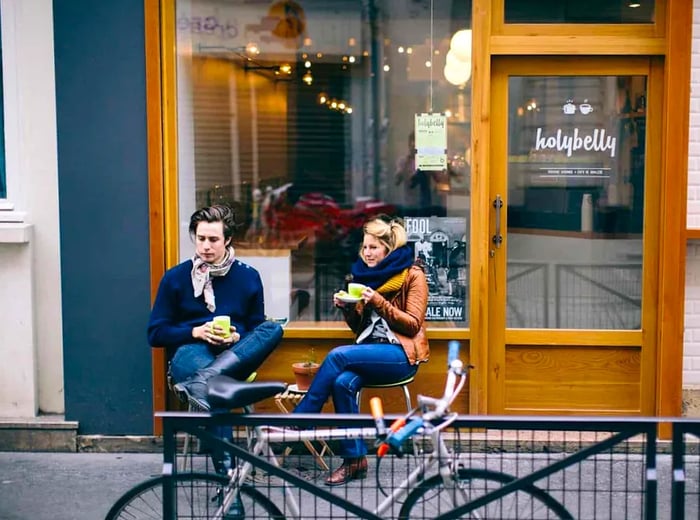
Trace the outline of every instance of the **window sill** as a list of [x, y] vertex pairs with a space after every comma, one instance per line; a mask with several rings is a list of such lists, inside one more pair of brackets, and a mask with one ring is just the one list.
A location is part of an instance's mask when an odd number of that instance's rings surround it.
[[20, 223], [4, 223], [0, 222], [0, 244], [16, 244], [29, 243], [32, 236], [33, 228], [32, 224]]
[[[284, 328], [284, 337], [288, 339], [351, 339], [355, 337], [344, 322], [335, 322], [291, 322]], [[426, 322], [427, 335], [429, 339], [436, 340], [448, 340], [452, 339], [467, 340], [471, 337], [469, 328], [458, 328], [453, 324], [446, 322]]]

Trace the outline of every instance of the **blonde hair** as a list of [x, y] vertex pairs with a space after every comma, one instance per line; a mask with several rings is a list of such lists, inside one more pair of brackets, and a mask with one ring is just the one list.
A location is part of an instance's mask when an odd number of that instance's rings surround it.
[[[363, 233], [375, 237], [387, 250], [387, 255], [400, 247], [406, 245], [407, 241], [407, 235], [401, 219], [397, 218], [379, 217], [375, 217], [366, 222], [363, 227]], [[360, 249], [360, 255], [362, 258], [362, 246]]]

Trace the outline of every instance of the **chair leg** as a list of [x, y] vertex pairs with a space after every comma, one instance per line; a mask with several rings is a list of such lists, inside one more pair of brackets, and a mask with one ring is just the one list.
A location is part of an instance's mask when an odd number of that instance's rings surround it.
[[407, 413], [411, 411], [412, 407], [411, 399], [409, 390], [408, 389], [407, 385], [402, 385], [402, 387], [404, 394], [406, 403]]

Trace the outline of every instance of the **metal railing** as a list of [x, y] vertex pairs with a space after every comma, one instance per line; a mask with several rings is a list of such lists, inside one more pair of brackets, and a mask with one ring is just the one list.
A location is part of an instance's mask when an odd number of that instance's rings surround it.
[[[458, 466], [477, 474], [494, 475], [482, 493], [472, 501], [455, 509], [440, 511], [438, 518], [473, 518], [465, 513], [526, 493], [534, 486], [563, 506], [570, 516], [545, 513], [517, 513], [517, 518], [638, 519], [650, 520], [655, 518], [696, 519], [700, 514], [698, 451], [700, 421], [630, 417], [525, 417], [459, 416], [446, 432]], [[179, 467], [192, 471], [211, 469], [208, 454], [200, 452], [180, 453], [178, 440], [183, 432], [199, 437], [204, 445], [226, 451], [234, 458], [251, 462], [256, 469], [250, 484], [278, 505], [284, 516], [290, 515], [280, 504], [284, 486], [291, 486], [299, 503], [303, 504], [303, 518], [378, 518], [372, 511], [382, 498], [381, 489], [389, 490], [399, 484], [430, 448], [426, 446], [402, 457], [388, 455], [382, 459], [369, 455], [370, 478], [330, 488], [325, 485], [326, 471], [320, 468], [304, 444], [282, 443], [274, 449], [282, 462], [279, 466], [268, 459], [253, 455], [247, 450], [245, 432], [258, 425], [310, 428], [372, 428], [375, 421], [368, 415], [322, 415], [311, 421], [296, 416], [252, 414], [194, 414], [162, 413], [164, 429], [164, 473], [176, 474]], [[208, 431], [214, 425], [230, 425], [237, 434], [233, 442], [223, 441]], [[656, 439], [660, 422], [674, 424], [673, 442]], [[326, 458], [332, 472], [342, 461], [336, 456]], [[410, 518], [434, 518], [413, 512]], [[515, 518], [504, 512], [497, 517]], [[390, 517], [399, 517], [397, 508]], [[367, 445], [374, 454], [371, 439]]]

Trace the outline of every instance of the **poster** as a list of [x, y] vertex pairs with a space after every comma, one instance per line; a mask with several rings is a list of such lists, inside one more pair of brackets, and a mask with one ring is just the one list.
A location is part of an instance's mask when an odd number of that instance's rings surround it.
[[466, 321], [467, 272], [468, 256], [466, 219], [454, 217], [405, 217], [404, 222], [408, 237], [408, 245], [413, 249], [415, 260], [423, 265], [429, 288], [428, 308], [426, 315], [426, 321]]
[[427, 114], [416, 114], [414, 124], [415, 145], [416, 149], [415, 164], [416, 169], [427, 171], [444, 171], [447, 167], [446, 151], [447, 147], [447, 119], [444, 114], [432, 113]]

